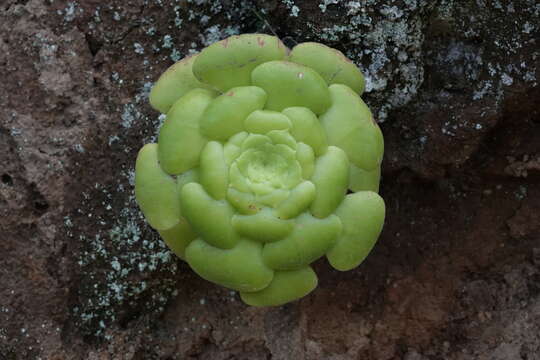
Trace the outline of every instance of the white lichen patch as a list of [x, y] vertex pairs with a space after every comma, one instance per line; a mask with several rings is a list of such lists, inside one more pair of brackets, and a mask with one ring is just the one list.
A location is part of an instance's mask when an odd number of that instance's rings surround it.
[[71, 22], [76, 18], [77, 14], [82, 14], [84, 10], [82, 9], [84, 8], [78, 7], [78, 6], [77, 2], [68, 2], [66, 7], [63, 9], [57, 11], [58, 16], [59, 15], [63, 15], [64, 16], [63, 20], [66, 22]]
[[141, 117], [141, 114], [135, 106], [134, 104], [130, 103], [125, 105], [124, 104], [124, 109], [121, 116], [121, 125], [125, 128], [130, 128], [132, 127], [134, 122]]
[[134, 43], [134, 49], [135, 53], [139, 54], [140, 55], [144, 54], [144, 47], [139, 43]]
[[80, 153], [84, 153], [85, 151], [85, 150], [82, 144], [75, 144], [74, 147], [76, 151]]
[[345, 17], [330, 26], [321, 26], [313, 21], [306, 24], [326, 45], [342, 47], [345, 43], [346, 55], [361, 67], [366, 79], [366, 91], [374, 103], [370, 104], [375, 113], [376, 120], [383, 122], [391, 109], [407, 104], [415, 97], [424, 79], [424, 69], [422, 53], [424, 22], [424, 16], [434, 5], [425, 1], [405, 1], [397, 3], [393, 0], [373, 0], [361, 1], [339, 0], [323, 0], [319, 2], [319, 10], [325, 15], [331, 5], [346, 13]]
[[340, 0], [322, 0], [320, 4], [318, 5], [322, 13], [325, 13], [327, 9], [328, 5], [336, 4], [340, 3]]
[[[101, 209], [113, 209], [119, 216], [111, 222], [102, 212], [90, 206], [95, 196], [87, 196], [79, 212], [94, 219], [100, 225], [92, 237], [80, 234], [79, 239], [85, 245], [78, 262], [84, 275], [81, 286], [79, 306], [74, 308], [73, 312], [81, 329], [93, 336], [103, 336], [106, 328], [119, 319], [118, 310], [135, 306], [144, 307], [148, 313], [162, 311], [165, 304], [175, 291], [174, 276], [177, 270], [176, 259], [157, 235], [148, 229], [136, 205], [133, 192], [134, 174], [133, 169], [128, 169], [119, 177], [119, 185], [129, 184], [129, 192], [125, 186], [120, 186], [114, 192], [96, 182], [94, 188], [101, 193], [103, 200]], [[125, 202], [118, 207], [109, 203], [113, 198], [118, 199], [118, 192], [123, 193]], [[73, 222], [69, 218], [69, 227], [66, 219], [66, 225], [73, 236]], [[151, 292], [141, 300], [139, 296], [147, 291]], [[156, 277], [158, 273], [164, 276]]]
[[240, 28], [238, 25], [234, 26], [234, 25], [224, 27], [224, 28], [219, 25], [215, 25], [206, 29], [200, 36], [200, 41], [204, 47], [208, 46], [215, 42], [216, 42], [233, 35], [238, 35], [240, 32]]
[[[505, 89], [521, 81], [536, 83], [537, 72], [536, 63], [529, 60], [526, 67], [520, 64], [528, 59], [516, 55], [526, 53], [523, 48], [534, 46], [540, 20], [540, 6], [533, 0], [525, 0], [517, 6], [512, 2], [500, 2], [443, 0], [436, 2], [421, 0], [370, 0], [362, 1], [340, 0], [319, 0], [317, 4], [321, 13], [321, 18], [304, 21], [312, 37], [328, 45], [344, 49], [347, 56], [360, 66], [366, 78], [366, 99], [378, 121], [383, 122], [392, 110], [404, 106], [416, 98], [426, 76], [426, 65], [437, 67], [440, 63], [450, 68], [447, 89], [461, 90], [466, 87], [475, 101], [487, 96], [495, 96], [500, 100]], [[431, 36], [431, 25], [441, 23], [441, 33], [449, 43], [447, 48], [429, 53], [434, 43], [425, 44], [426, 34]], [[334, 21], [331, 17], [333, 13], [347, 14]], [[503, 29], [495, 33], [489, 32], [490, 28]], [[519, 22], [512, 21], [516, 16], [524, 19]], [[437, 56], [434, 66], [432, 56]], [[479, 84], [474, 89], [469, 84]], [[478, 39], [484, 39], [479, 45]]]
[[177, 49], [173, 49], [171, 53], [170, 58], [172, 61], [176, 62], [182, 59], [182, 54]]
[[290, 10], [290, 16], [294, 17], [298, 17], [300, 10], [293, 0], [281, 0], [284, 5]]
[[[540, 21], [540, 7], [535, 0], [526, 0], [519, 2], [519, 6], [515, 6], [516, 2], [479, 2], [464, 5], [452, 0], [445, 0], [438, 10], [440, 14], [444, 13], [447, 18], [456, 20], [461, 27], [469, 29], [464, 34], [466, 39], [480, 49], [477, 70], [474, 74], [466, 73], [464, 81], [478, 84], [472, 94], [472, 100], [480, 100], [486, 97], [496, 98], [498, 107], [501, 103], [506, 92], [506, 88], [522, 82], [532, 83], [536, 87], [538, 68], [537, 62], [533, 59], [538, 55], [535, 32]], [[483, 39], [481, 46], [474, 44], [479, 37]], [[501, 29], [495, 32], [489, 31], [493, 28]], [[472, 60], [467, 62], [472, 65]], [[478, 82], [479, 77], [483, 79]], [[517, 17], [520, 21], [516, 22]]]
[[480, 82], [480, 88], [473, 93], [473, 100], [477, 100], [481, 99], [487, 94], [488, 94], [493, 85], [494, 84], [490, 81], [484, 81]]
[[[136, 152], [129, 143], [135, 133], [144, 138], [140, 142], [147, 142], [148, 138], [156, 140], [154, 131], [163, 120], [159, 118], [149, 118], [144, 108], [148, 106], [148, 97], [153, 84], [147, 77], [141, 77], [139, 89], [133, 96], [131, 101], [118, 107], [117, 114], [120, 127], [118, 132], [109, 134], [106, 143], [117, 151], [127, 152], [132, 160], [114, 167], [116, 174], [114, 183], [101, 184], [98, 180], [88, 190], [81, 194], [81, 204], [76, 214], [65, 219], [65, 233], [84, 245], [77, 261], [82, 275], [78, 305], [72, 309], [75, 320], [80, 330], [88, 335], [106, 338], [111, 327], [121, 320], [124, 313], [130, 309], [141, 311], [147, 316], [161, 313], [174, 292], [177, 267], [177, 259], [169, 250], [156, 233], [148, 227], [136, 204], [133, 189], [135, 180], [134, 163]], [[124, 84], [121, 73], [115, 72], [110, 75], [113, 85], [121, 88]], [[149, 134], [141, 136], [140, 130], [146, 127], [152, 130]], [[149, 65], [143, 59], [141, 63], [142, 69]]]
[[171, 35], [168, 35], [168, 34], [163, 37], [162, 47], [165, 48], [171, 48], [173, 45], [172, 39]]
[[506, 73], [503, 73], [501, 76], [501, 80], [504, 85], [508, 86], [512, 85], [514, 81], [512, 77]]

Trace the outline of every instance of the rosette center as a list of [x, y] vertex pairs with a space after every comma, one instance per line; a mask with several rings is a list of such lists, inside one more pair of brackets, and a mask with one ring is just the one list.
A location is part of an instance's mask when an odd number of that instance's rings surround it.
[[[243, 145], [243, 150], [236, 159], [231, 169], [232, 172], [239, 170], [239, 175], [243, 177], [243, 181], [247, 186], [250, 192], [256, 195], [264, 195], [279, 189], [288, 190], [298, 184], [301, 180], [301, 171], [300, 166], [296, 158], [296, 151], [289, 146], [282, 144], [273, 142], [268, 136], [256, 134], [253, 134], [246, 139]], [[231, 177], [236, 177], [232, 173]]]
[[286, 160], [278, 154], [272, 153], [266, 153], [262, 151], [255, 151], [248, 155], [252, 155], [247, 168], [247, 176], [250, 181], [256, 183], [268, 183], [277, 188], [282, 188], [283, 186], [282, 176], [286, 174], [288, 165]]

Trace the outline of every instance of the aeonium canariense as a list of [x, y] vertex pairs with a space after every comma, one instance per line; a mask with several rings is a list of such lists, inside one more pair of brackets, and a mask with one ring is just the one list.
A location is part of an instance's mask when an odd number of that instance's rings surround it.
[[158, 231], [170, 248], [203, 278], [239, 292], [244, 302], [256, 306], [280, 305], [305, 296], [317, 286], [317, 277], [310, 264], [324, 255], [336, 270], [349, 270], [359, 265], [369, 253], [381, 232], [385, 215], [385, 205], [378, 193], [383, 146], [383, 136], [370, 111], [360, 97], [364, 89], [364, 79], [359, 69], [340, 52], [317, 43], [301, 43], [289, 51], [278, 38], [261, 34], [248, 34], [231, 37], [211, 45], [198, 54], [182, 60], [169, 68], [153, 87], [150, 97], [152, 107], [167, 115], [156, 144], [147, 144], [140, 150], [136, 165], [136, 198], [149, 224]]

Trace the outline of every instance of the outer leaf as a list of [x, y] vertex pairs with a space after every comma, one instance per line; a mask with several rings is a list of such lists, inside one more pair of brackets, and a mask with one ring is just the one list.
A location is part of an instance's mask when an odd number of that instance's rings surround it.
[[290, 107], [281, 111], [292, 121], [292, 126], [291, 133], [298, 142], [302, 142], [312, 147], [316, 155], [319, 156], [326, 152], [327, 146], [327, 141], [325, 131], [315, 114], [307, 108], [303, 107]]
[[256, 110], [247, 117], [245, 121], [245, 128], [248, 132], [252, 133], [265, 134], [273, 130], [286, 130], [291, 127], [291, 123], [289, 119], [284, 115], [278, 112], [266, 110]]
[[309, 108], [316, 114], [322, 114], [328, 109], [331, 103], [327, 85], [326, 83], [317, 72], [309, 68], [294, 63], [283, 61], [272, 61], [261, 64], [252, 71], [252, 83], [264, 89], [268, 95], [268, 101], [266, 107], [269, 110], [280, 111], [288, 107], [297, 106], [301, 106]]
[[332, 105], [328, 111], [320, 117], [321, 122], [326, 132], [329, 144], [342, 148], [347, 154], [351, 162], [357, 166], [365, 170], [372, 170], [379, 166], [382, 160], [384, 148], [384, 143], [382, 134], [378, 126], [373, 120], [371, 112], [359, 96], [345, 85], [335, 84], [329, 87], [332, 99]]
[[192, 169], [177, 176], [177, 180], [176, 178], [177, 184], [178, 193], [179, 195], [181, 191], [184, 185], [185, 185], [192, 182], [199, 182], [199, 173], [198, 169]]
[[370, 191], [377, 192], [379, 191], [380, 177], [381, 170], [379, 166], [372, 170], [366, 171], [358, 167], [351, 163], [350, 170], [350, 174], [349, 189], [355, 192], [362, 191]]
[[232, 228], [231, 219], [234, 214], [234, 209], [225, 201], [219, 201], [215, 200], [208, 195], [200, 184], [196, 183], [188, 183], [182, 189], [180, 199], [183, 214], [192, 226], [194, 231], [203, 239], [210, 244], [216, 247], [227, 249], [234, 247], [238, 243], [239, 238]]
[[376, 193], [369, 191], [365, 191], [348, 195], [340, 206], [336, 211], [336, 215], [340, 218], [343, 225], [343, 230], [341, 235], [332, 249], [327, 253], [327, 257], [331, 265], [338, 270], [345, 271], [352, 269], [360, 264], [370, 252], [374, 245], [382, 229], [385, 215], [385, 207], [383, 199]]
[[244, 122], [248, 115], [254, 111], [262, 109], [266, 101], [266, 94], [263, 89], [253, 86], [248, 86], [244, 87], [238, 87], [230, 89], [227, 93], [221, 95], [214, 100], [206, 110], [200, 122], [201, 133], [211, 139], [218, 140], [226, 140], [230, 137], [244, 130]]
[[353, 63], [339, 51], [319, 43], [309, 42], [296, 45], [292, 50], [289, 56], [290, 61], [307, 66], [317, 71], [328, 84], [345, 84], [361, 96], [365, 87], [365, 81], [361, 72], [355, 64]]
[[269, 208], [265, 208], [254, 215], [235, 215], [232, 220], [233, 227], [240, 235], [262, 242], [273, 242], [281, 239], [290, 233], [294, 227], [294, 222], [277, 218]]
[[228, 180], [229, 174], [228, 167], [225, 161], [223, 147], [220, 142], [212, 141], [206, 145], [201, 154], [200, 166], [199, 170], [200, 176], [200, 182], [211, 196], [218, 200], [224, 199], [226, 195], [228, 187]]
[[195, 239], [186, 249], [186, 260], [196, 273], [205, 279], [232, 289], [249, 292], [257, 291], [266, 287], [271, 281], [273, 277], [273, 271], [264, 264], [261, 257], [261, 244], [250, 240], [242, 240], [238, 245], [231, 249], [225, 250], [214, 247], [206, 243], [200, 239]]
[[213, 92], [201, 89], [196, 89], [191, 91], [176, 102], [169, 112], [160, 132], [158, 140], [159, 146], [159, 160], [163, 170], [171, 174], [179, 174], [195, 167], [198, 165], [200, 153], [207, 141], [199, 132], [199, 121], [204, 111], [215, 96]]
[[311, 179], [315, 186], [317, 191], [315, 199], [311, 206], [311, 212], [315, 217], [323, 218], [333, 213], [344, 197], [348, 186], [349, 176], [349, 162], [344, 151], [339, 148], [329, 145], [327, 153], [317, 159], [314, 173]]
[[275, 271], [273, 281], [265, 288], [257, 292], [241, 292], [240, 296], [245, 303], [252, 306], [278, 306], [298, 299], [308, 294], [316, 288], [318, 281], [315, 272], [308, 266], [296, 270], [284, 271]]
[[176, 225], [170, 229], [158, 231], [160, 235], [164, 241], [167, 245], [176, 255], [182, 259], [185, 259], [185, 249], [196, 237], [196, 235], [189, 224], [184, 218], [180, 218], [180, 222]]
[[317, 219], [308, 214], [298, 216], [295, 228], [291, 234], [281, 241], [266, 244], [263, 250], [263, 257], [264, 261], [269, 267], [279, 270], [285, 270], [296, 269], [307, 265], [316, 260], [327, 252], [327, 251], [335, 242], [341, 230], [341, 222], [337, 216], [332, 215], [324, 219]]
[[195, 78], [192, 71], [192, 64], [198, 55], [194, 55], [185, 58], [174, 64], [163, 73], [153, 87], [150, 93], [149, 98], [151, 106], [162, 113], [167, 113], [174, 103], [188, 92], [197, 88], [201, 88], [210, 90], [212, 87], [202, 83]]
[[286, 55], [287, 49], [280, 40], [276, 37], [260, 34], [246, 34], [238, 36], [232, 36], [224, 40], [215, 43], [202, 50], [193, 65], [193, 74], [201, 81], [214, 86], [223, 92], [225, 92], [234, 87], [251, 85], [251, 81], [250, 77], [252, 70], [260, 64], [268, 61], [284, 59]]
[[158, 160], [158, 144], [147, 144], [139, 151], [136, 162], [135, 183], [135, 195], [138, 203], [148, 222], [154, 229], [163, 230], [169, 229], [178, 224], [181, 215], [176, 182], [172, 177], [167, 174], [160, 168]]
[[276, 211], [277, 216], [282, 219], [290, 219], [295, 217], [305, 210], [311, 204], [315, 197], [316, 191], [315, 186], [312, 182], [308, 181], [304, 181], [297, 186], [291, 191], [289, 196], [284, 202], [280, 204]]

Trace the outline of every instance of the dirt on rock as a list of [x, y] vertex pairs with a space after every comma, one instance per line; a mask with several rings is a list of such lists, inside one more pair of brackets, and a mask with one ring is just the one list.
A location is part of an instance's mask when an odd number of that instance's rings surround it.
[[[132, 0], [128, 1], [0, 0], [0, 217], [0, 359], [226, 359], [535, 360], [540, 359], [540, 47], [540, 7], [535, 0], [371, 0], [361, 1], [339, 0]], [[323, 259], [314, 265], [321, 284], [312, 294], [297, 302], [275, 308], [251, 308], [243, 304], [236, 293], [204, 281], [173, 256], [145, 222], [133, 199], [134, 159], [142, 144], [154, 141], [163, 118], [148, 106], [148, 93], [156, 78], [172, 63], [224, 37], [248, 31], [279, 35], [289, 46], [305, 41], [319, 41], [342, 51], [363, 69], [368, 83], [365, 98], [382, 127], [386, 145], [381, 192], [387, 204], [387, 220], [381, 237], [367, 260], [352, 272], [336, 272]]]

